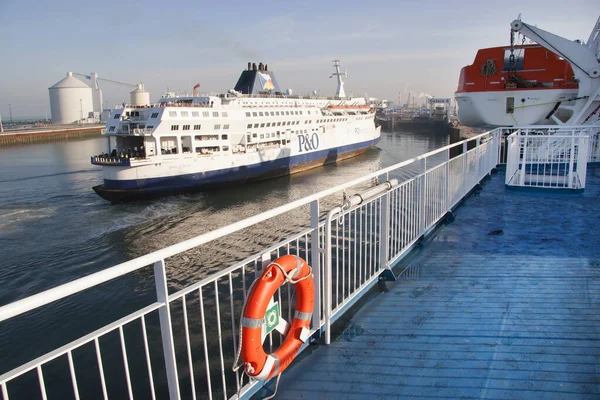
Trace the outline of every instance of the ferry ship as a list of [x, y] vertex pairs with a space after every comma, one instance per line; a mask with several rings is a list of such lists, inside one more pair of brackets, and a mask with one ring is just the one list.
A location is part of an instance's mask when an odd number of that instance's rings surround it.
[[375, 145], [380, 140], [380, 128], [375, 126], [375, 109], [365, 98], [349, 98], [345, 96], [343, 76], [338, 60], [334, 60], [334, 73], [339, 83], [335, 96], [328, 98], [292, 95], [291, 90], [282, 92], [273, 73], [266, 64], [248, 63], [247, 69], [243, 71], [234, 89], [219, 95], [163, 96], [157, 104], [132, 104], [113, 111], [108, 120], [104, 134], [109, 141], [109, 153], [91, 157], [92, 164], [103, 167], [104, 183], [92, 189], [102, 197], [112, 202], [122, 202], [194, 190], [203, 187], [250, 181], [287, 175], [358, 155]]

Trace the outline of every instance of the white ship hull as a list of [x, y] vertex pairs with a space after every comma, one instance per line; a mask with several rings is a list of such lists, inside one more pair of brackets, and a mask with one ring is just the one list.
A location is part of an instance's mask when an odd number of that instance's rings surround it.
[[[559, 101], [566, 105], [566, 101], [577, 96], [577, 89], [553, 89], [529, 90], [499, 91], [473, 92], [456, 92], [455, 96], [458, 106], [458, 118], [463, 125], [475, 127], [480, 126], [509, 126], [543, 124], [552, 124], [553, 122], [546, 118], [553, 110]], [[509, 97], [514, 99], [514, 109], [513, 113], [506, 112], [510, 105]], [[569, 115], [559, 115], [565, 111], [557, 109], [559, 119], [565, 118]]]

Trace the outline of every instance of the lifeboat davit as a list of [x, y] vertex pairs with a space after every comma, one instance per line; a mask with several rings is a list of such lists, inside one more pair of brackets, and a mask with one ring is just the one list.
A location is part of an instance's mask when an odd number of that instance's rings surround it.
[[510, 72], [510, 47], [496, 47], [479, 50], [472, 65], [464, 66], [460, 73], [458, 88], [455, 95], [458, 106], [458, 118], [463, 125], [475, 127], [480, 126], [506, 126], [544, 124], [553, 124], [549, 116], [554, 115], [565, 122], [570, 117], [571, 111], [560, 107], [573, 105], [572, 99], [577, 97], [578, 85], [574, 78], [573, 70], [567, 61], [544, 47], [536, 44], [514, 46], [514, 70]]

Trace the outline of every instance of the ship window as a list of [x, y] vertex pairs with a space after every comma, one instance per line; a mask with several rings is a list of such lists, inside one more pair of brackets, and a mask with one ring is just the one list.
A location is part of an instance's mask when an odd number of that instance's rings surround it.
[[264, 134], [260, 134], [260, 139], [264, 139], [265, 137], [265, 135]]
[[259, 116], [265, 116], [263, 115], [264, 113], [263, 112], [259, 112]]
[[247, 126], [247, 130], [248, 129], [252, 128], [253, 124], [248, 124]]
[[149, 131], [153, 129], [155, 127], [152, 125], [148, 125], [150, 126], [146, 126], [146, 130]]
[[258, 128], [259, 126], [259, 125], [257, 122], [255, 125], [254, 123], [254, 128]]
[[157, 112], [153, 113], [152, 112], [151, 118], [157, 118], [159, 113]]
[[277, 122], [277, 126], [281, 126], [281, 122]]
[[288, 111], [286, 111], [286, 115], [290, 115], [290, 112]]
[[210, 115], [208, 111], [203, 111], [203, 117], [209, 117], [209, 115]]
[[276, 116], [279, 116], [280, 114], [280, 112], [278, 111], [276, 111]]
[[257, 138], [257, 134], [255, 133], [253, 133], [252, 136], [253, 138]]
[[181, 114], [182, 117], [189, 117], [189, 113], [186, 111], [182, 111]]
[[191, 153], [192, 151], [191, 152], [192, 147], [191, 136], [182, 136], [181, 140], [182, 144], [182, 153]]
[[217, 117], [220, 115], [218, 114], [220, 113], [216, 112], [211, 113], [213, 114], [213, 117]]
[[175, 111], [169, 111], [169, 116], [171, 117], [175, 117], [177, 116], [177, 112]]
[[289, 139], [285, 142], [290, 143], [290, 140]]
[[247, 112], [245, 113], [246, 117], [250, 117], [251, 115], [251, 113], [249, 112]]
[[248, 143], [249, 142], [251, 141], [251, 135], [248, 134], [246, 137]]
[[229, 151], [229, 146], [223, 146], [222, 149], [222, 151]]
[[270, 113], [271, 116], [274, 116], [275, 114], [274, 110], [273, 112], [272, 110]]
[[260, 126], [262, 129], [265, 125], [265, 123], [261, 123]]
[[225, 124], [223, 127], [223, 129], [229, 129], [230, 125], [229, 124]]
[[195, 125], [194, 126], [194, 130], [199, 130], [201, 129], [201, 125], [199, 124]]
[[199, 112], [197, 111], [193, 111], [192, 113], [192, 117], [199, 117]]
[[215, 130], [219, 130], [221, 127], [221, 125], [219, 124], [215, 124], [214, 127]]
[[266, 133], [265, 136], [266, 138], [270, 138], [270, 134], [268, 133]]
[[208, 155], [219, 152], [219, 147], [217, 146], [209, 146], [205, 147], [196, 147], [195, 149], [196, 153], [202, 154], [204, 155]]
[[109, 129], [109, 132], [114, 132], [116, 127], [115, 126], [111, 126]]
[[183, 125], [182, 130], [190, 130], [190, 125]]
[[256, 117], [257, 116], [257, 112], [252, 112], [253, 117]]
[[228, 135], [224, 134], [225, 135], [221, 135], [221, 139], [224, 140], [228, 140]]
[[176, 154], [178, 153], [177, 148], [177, 138], [175, 137], [163, 137], [160, 142], [161, 148], [161, 154]]
[[224, 118], [228, 117], [228, 113], [226, 112], [222, 112], [222, 117], [226, 117]]
[[195, 140], [199, 141], [206, 140], [218, 140], [220, 136], [216, 135], [196, 135], [195, 138]]
[[271, 125], [271, 123], [267, 123], [266, 126], [266, 127], [270, 127]]
[[171, 131], [179, 130], [179, 125], [171, 125]]
[[120, 118], [121, 116], [121, 114], [115, 114], [114, 119], [116, 119], [116, 120]]

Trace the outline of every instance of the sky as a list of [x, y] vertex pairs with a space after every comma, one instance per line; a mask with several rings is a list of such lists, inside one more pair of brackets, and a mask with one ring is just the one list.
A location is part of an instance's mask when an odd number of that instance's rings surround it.
[[[197, 82], [202, 92], [223, 92], [233, 87], [248, 61], [265, 63], [275, 72], [281, 89], [291, 88], [295, 94], [307, 94], [316, 89], [320, 95], [334, 95], [336, 87], [335, 79], [330, 79], [333, 59], [339, 59], [343, 70], [347, 70], [346, 93], [405, 102], [408, 94], [452, 97], [457, 85], [460, 69], [472, 63], [478, 49], [509, 44], [510, 24], [520, 13], [523, 21], [567, 38], [587, 40], [600, 12], [600, 0], [573, 0], [566, 3], [562, 0], [480, 1], [399, 0], [348, 1], [188, 0], [138, 2], [123, 0], [82, 1], [60, 0], [50, 1], [0, 0], [0, 114], [5, 121], [9, 119], [9, 103], [14, 118], [50, 115], [48, 88], [63, 78], [70, 71], [87, 74], [97, 72], [99, 77], [134, 84], [142, 81], [154, 101], [167, 90], [189, 92]], [[109, 108], [129, 99], [130, 87], [100, 82]]]

